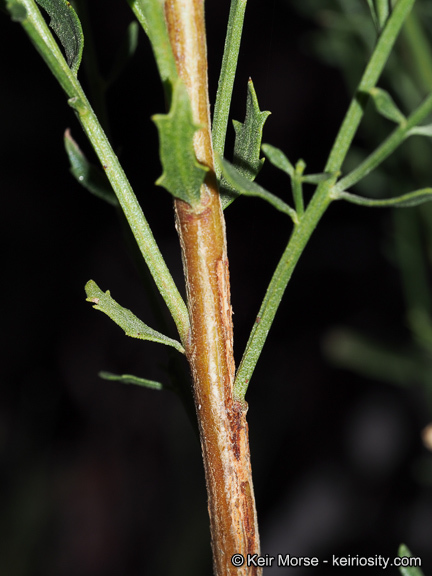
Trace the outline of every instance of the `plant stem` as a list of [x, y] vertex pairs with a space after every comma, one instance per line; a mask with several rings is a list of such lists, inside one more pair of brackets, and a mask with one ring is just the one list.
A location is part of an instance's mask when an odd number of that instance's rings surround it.
[[244, 398], [251, 378], [277, 311], [288, 283], [292, 275], [296, 265], [306, 245], [316, 226], [331, 202], [330, 198], [323, 196], [319, 197], [315, 194], [310, 203], [299, 224], [294, 229], [290, 239], [270, 282], [252, 330], [241, 362], [237, 372], [234, 387], [234, 398], [241, 402]]
[[381, 145], [352, 171], [339, 181], [334, 190], [336, 192], [347, 190], [362, 179], [373, 170], [395, 151], [396, 148], [401, 145], [406, 138], [409, 131], [425, 119], [432, 111], [432, 94], [430, 94], [418, 108], [410, 115], [408, 119], [395, 129]]
[[[222, 62], [214, 111], [212, 134], [214, 151], [216, 152], [216, 158], [224, 156], [225, 141], [233, 89], [237, 66], [247, 0], [231, 0], [231, 4], [227, 29], [224, 52]], [[215, 170], [218, 180], [221, 175], [221, 168], [216, 164]]]
[[[338, 172], [341, 168], [344, 160], [357, 130], [363, 115], [369, 92], [375, 85], [386, 63], [401, 28], [411, 10], [415, 0], [398, 0], [398, 1], [379, 38], [377, 44], [356, 91], [333, 146], [325, 168], [325, 172]], [[329, 189], [325, 182], [319, 189]]]
[[335, 175], [331, 178], [325, 181], [318, 186], [310, 203], [300, 220], [300, 224], [294, 228], [293, 232], [269, 285], [264, 299], [249, 338], [243, 357], [236, 375], [234, 387], [234, 398], [240, 401], [244, 398], [252, 375], [285, 290], [300, 256], [318, 222], [331, 202], [334, 190], [335, 182], [363, 115], [368, 93], [375, 85], [386, 63], [400, 30], [412, 7], [415, 0], [399, 0], [387, 22], [381, 34], [337, 135], [324, 171]]
[[165, 0], [165, 11], [168, 29], [179, 74], [187, 87], [196, 124], [201, 126], [194, 143], [197, 159], [210, 168], [201, 190], [201, 202], [193, 207], [179, 199], [175, 201], [176, 219], [182, 250], [191, 323], [191, 339], [186, 351], [193, 375], [194, 396], [199, 428], [206, 480], [215, 576], [249, 576], [261, 574], [261, 570], [245, 565], [239, 569], [231, 564], [233, 554], [259, 554], [259, 540], [252, 480], [246, 416], [247, 408], [245, 403], [234, 401], [233, 394], [234, 367], [232, 325], [228, 265], [224, 222], [214, 169], [208, 101], [206, 45], [203, 0]]
[[173, 317], [183, 344], [187, 343], [189, 332], [189, 320], [188, 311], [160, 252], [147, 221], [127, 178], [79, 82], [67, 64], [60, 49], [52, 35], [34, 0], [20, 0], [27, 10], [27, 16], [21, 23], [23, 27], [70, 99], [69, 103], [74, 109], [85, 133], [89, 139], [104, 169], [128, 221], [134, 236], [158, 288], [168, 307]]

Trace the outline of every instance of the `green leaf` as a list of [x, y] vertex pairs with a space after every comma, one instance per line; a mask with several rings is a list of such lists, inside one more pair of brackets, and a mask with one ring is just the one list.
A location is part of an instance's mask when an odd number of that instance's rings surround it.
[[180, 199], [193, 206], [200, 202], [200, 189], [208, 168], [197, 161], [193, 143], [194, 134], [200, 127], [194, 124], [190, 100], [184, 83], [179, 79], [174, 86], [172, 101], [169, 113], [154, 115], [153, 119], [159, 131], [160, 147], [160, 156], [163, 169], [163, 175], [157, 180], [156, 184], [162, 186], [175, 197]]
[[271, 163], [274, 166], [287, 174], [290, 178], [294, 178], [295, 171], [294, 167], [285, 155], [281, 150], [271, 145], [267, 144], [262, 144], [262, 150], [265, 155]]
[[269, 192], [257, 184], [249, 180], [238, 171], [234, 166], [224, 159], [221, 159], [222, 173], [229, 184], [235, 189], [237, 193], [249, 196], [259, 197], [266, 200], [278, 210], [290, 216], [294, 223], [298, 224], [299, 222], [296, 211], [282, 200], [273, 194]]
[[399, 109], [388, 92], [380, 88], [374, 87], [368, 92], [373, 99], [377, 112], [386, 118], [398, 124], [400, 124], [406, 121], [406, 118]]
[[330, 178], [334, 177], [334, 174], [328, 173], [320, 173], [316, 174], [309, 174], [302, 176], [301, 177], [301, 181], [305, 183], [314, 184], [318, 184], [325, 181], [330, 179]]
[[[410, 567], [399, 567], [399, 570], [402, 576], [424, 576], [422, 570], [414, 565]], [[405, 544], [401, 544], [398, 551], [398, 556], [401, 558], [412, 558], [412, 554], [408, 548]]]
[[394, 198], [378, 200], [366, 198], [343, 191], [335, 193], [332, 198], [336, 200], [345, 200], [355, 204], [371, 207], [391, 207], [400, 208], [413, 207], [432, 200], [432, 188], [427, 188], [416, 191]]
[[429, 125], [420, 126], [416, 126], [410, 129], [407, 134], [407, 138], [409, 136], [417, 135], [431, 137], [432, 135], [432, 124], [427, 124]]
[[[261, 111], [259, 107], [258, 101], [252, 80], [249, 79], [248, 84], [245, 119], [244, 123], [234, 120], [233, 124], [236, 136], [234, 147], [233, 164], [240, 173], [249, 180], [253, 181], [261, 169], [265, 159], [260, 157], [263, 127], [268, 117], [271, 113], [267, 111]], [[221, 186], [221, 202], [224, 210], [238, 196], [228, 183], [222, 179]]]
[[167, 29], [164, 11], [164, 3], [160, 0], [127, 0], [135, 15], [145, 31], [150, 41], [160, 76], [164, 87], [168, 102], [171, 102], [171, 91], [178, 77], [177, 69]]
[[390, 14], [389, 0], [367, 0], [375, 26], [378, 32], [382, 32], [381, 31], [385, 25]]
[[104, 200], [113, 206], [117, 207], [119, 203], [113, 191], [106, 175], [99, 169], [90, 163], [82, 152], [77, 144], [72, 137], [69, 129], [65, 131], [64, 140], [65, 147], [70, 163], [70, 171], [75, 178], [83, 187], [96, 196]]
[[128, 309], [124, 308], [115, 301], [111, 296], [109, 291], [104, 293], [97, 285], [94, 281], [91, 280], [86, 284], [85, 289], [87, 296], [87, 301], [94, 304], [94, 308], [104, 313], [123, 329], [126, 335], [134, 338], [156, 342], [171, 346], [180, 352], [185, 353], [184, 349], [179, 342], [168, 337], [152, 329], [140, 320]]
[[132, 57], [135, 53], [138, 45], [138, 40], [139, 26], [137, 22], [133, 21], [129, 25], [117, 53], [111, 70], [106, 81], [107, 86], [112, 85], [117, 80]]
[[66, 0], [35, 0], [50, 16], [50, 26], [57, 36], [65, 51], [67, 63], [76, 77], [81, 62], [84, 40], [81, 24], [77, 15], [70, 2]]
[[156, 390], [161, 390], [165, 387], [160, 383], [156, 381], [145, 379], [132, 375], [127, 374], [119, 375], [104, 371], [99, 372], [99, 377], [106, 380], [120, 382], [126, 384], [131, 384], [140, 386]]
[[251, 79], [249, 79], [246, 106], [245, 122], [233, 121], [236, 136], [234, 147], [233, 164], [240, 173], [250, 180], [254, 180], [261, 169], [265, 159], [260, 157], [263, 127], [267, 119], [271, 113], [268, 111], [261, 111], [259, 107], [257, 96]]

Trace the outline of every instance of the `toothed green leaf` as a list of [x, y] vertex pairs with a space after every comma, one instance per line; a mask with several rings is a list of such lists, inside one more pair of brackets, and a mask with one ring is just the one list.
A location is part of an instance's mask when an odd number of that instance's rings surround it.
[[[415, 566], [408, 567], [404, 567], [400, 566], [399, 570], [402, 576], [424, 576], [424, 575], [421, 569]], [[401, 544], [398, 551], [398, 556], [401, 558], [412, 558], [412, 554], [406, 545]]]
[[233, 189], [235, 189], [237, 193], [252, 196], [259, 197], [266, 200], [278, 210], [290, 216], [294, 223], [298, 224], [298, 218], [296, 212], [287, 204], [282, 200], [273, 194], [269, 192], [257, 184], [249, 180], [244, 176], [231, 164], [223, 158], [221, 161], [222, 173], [224, 177]]
[[[268, 117], [271, 113], [267, 111], [260, 110], [255, 90], [251, 79], [248, 84], [245, 119], [244, 123], [237, 121], [233, 121], [236, 136], [234, 147], [233, 164], [238, 171], [248, 180], [253, 181], [261, 169], [265, 159], [260, 157], [263, 127]], [[229, 183], [222, 180], [221, 187], [221, 199], [222, 207], [225, 208], [238, 196], [230, 187]]]
[[81, 62], [84, 40], [81, 24], [77, 15], [70, 2], [66, 0], [35, 0], [48, 14], [50, 18], [50, 27], [53, 29], [65, 51], [66, 58], [68, 65], [76, 76]]
[[413, 207], [432, 200], [432, 188], [427, 188], [416, 191], [394, 198], [378, 200], [366, 198], [346, 192], [339, 192], [332, 197], [337, 200], [341, 199], [356, 204], [371, 207], [391, 207], [400, 208]]
[[200, 202], [200, 189], [208, 168], [198, 162], [196, 158], [193, 143], [194, 134], [199, 128], [193, 121], [191, 105], [186, 88], [182, 81], [178, 80], [174, 87], [172, 102], [169, 114], [160, 114], [152, 117], [158, 129], [160, 142], [160, 156], [163, 169], [163, 175], [157, 180], [156, 184], [162, 186], [175, 197], [180, 199], [193, 206]]
[[145, 379], [132, 375], [127, 374], [119, 375], [104, 371], [99, 372], [99, 377], [106, 380], [120, 382], [125, 384], [129, 384], [136, 385], [156, 390], [161, 390], [165, 387], [162, 384], [156, 381]]
[[97, 285], [94, 281], [91, 280], [86, 284], [85, 289], [87, 296], [87, 301], [92, 303], [94, 308], [104, 313], [108, 316], [119, 326], [123, 329], [126, 335], [134, 338], [156, 342], [171, 346], [180, 352], [184, 354], [184, 349], [179, 342], [168, 337], [152, 329], [139, 319], [128, 309], [124, 308], [115, 301], [111, 296], [109, 291], [104, 293]]
[[252, 81], [249, 79], [246, 106], [245, 122], [233, 121], [236, 136], [234, 147], [233, 164], [240, 173], [250, 180], [254, 180], [261, 169], [264, 162], [264, 158], [260, 158], [263, 127], [268, 117], [271, 113], [268, 111], [261, 111], [259, 107], [258, 101]]
[[111, 187], [107, 177], [100, 169], [90, 163], [82, 152], [77, 144], [72, 137], [69, 130], [66, 130], [64, 137], [65, 148], [70, 162], [70, 172], [83, 187], [96, 196], [104, 200], [113, 206], [119, 206], [118, 201]]
[[375, 87], [370, 90], [369, 93], [373, 99], [377, 112], [386, 118], [398, 124], [400, 124], [406, 120], [405, 116], [402, 113], [398, 108], [390, 95], [387, 91]]

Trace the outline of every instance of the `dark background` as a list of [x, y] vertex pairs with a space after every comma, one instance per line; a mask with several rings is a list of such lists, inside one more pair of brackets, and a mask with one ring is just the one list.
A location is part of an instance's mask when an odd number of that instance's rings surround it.
[[[90, 157], [92, 153], [62, 92], [18, 25], [0, 13], [1, 211], [2, 311], [0, 425], [0, 575], [13, 576], [203, 575], [212, 573], [204, 480], [197, 438], [178, 398], [173, 393], [151, 391], [98, 379], [100, 369], [168, 382], [169, 354], [163, 347], [126, 338], [119, 328], [85, 302], [84, 285], [91, 278], [151, 326], [160, 326], [128, 251], [114, 210], [81, 188], [69, 173], [62, 140], [66, 127]], [[421, 459], [427, 457], [419, 436], [430, 417], [421, 387], [402, 388], [375, 381], [332, 366], [322, 352], [326, 335], [337, 326], [350, 326], [399, 347], [409, 339], [398, 270], [391, 262], [392, 214], [343, 204], [331, 207], [312, 238], [290, 284], [248, 392], [251, 448], [263, 553], [308, 556], [331, 560], [332, 555], [395, 556], [402, 541], [423, 561], [424, 574], [432, 574], [432, 494], [429, 481], [417, 473]], [[247, 78], [253, 78], [262, 110], [271, 110], [263, 140], [282, 148], [292, 162], [304, 157], [310, 172], [320, 172], [350, 98], [337, 70], [326, 66], [308, 49], [307, 36], [317, 25], [301, 17], [283, 0], [258, 0], [249, 6], [231, 117], [244, 119]], [[180, 257], [169, 194], [153, 185], [160, 173], [156, 130], [149, 115], [163, 111], [162, 92], [146, 38], [141, 33], [138, 51], [118, 83], [107, 93], [113, 142], [178, 285], [183, 286]], [[241, 198], [226, 211], [235, 329], [235, 354], [239, 360], [271, 274], [289, 237], [290, 222], [261, 200]], [[106, 73], [132, 15], [126, 3], [92, 0], [90, 4], [102, 70]], [[229, 2], [207, 2], [211, 95], [215, 93]], [[289, 193], [289, 182], [266, 164], [259, 181], [282, 196]], [[326, 575], [332, 569], [322, 564], [313, 573]]]

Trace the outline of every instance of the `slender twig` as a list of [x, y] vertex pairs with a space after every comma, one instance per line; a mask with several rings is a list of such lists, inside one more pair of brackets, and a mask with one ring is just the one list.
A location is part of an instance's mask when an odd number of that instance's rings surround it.
[[411, 9], [415, 0], [399, 0], [383, 30], [344, 119], [335, 141], [324, 171], [336, 175], [324, 181], [318, 187], [299, 224], [294, 230], [270, 283], [250, 335], [241, 363], [237, 372], [234, 387], [234, 397], [240, 400], [244, 398], [252, 375], [285, 290], [300, 256], [318, 222], [331, 202], [337, 175], [340, 170], [363, 115], [368, 91], [374, 87], [384, 67], [401, 28]]
[[100, 124], [85, 95], [79, 82], [68, 66], [42, 15], [33, 0], [21, 0], [27, 11], [27, 16], [21, 23], [45, 61], [70, 99], [69, 103], [73, 108], [104, 169], [129, 223], [134, 236], [158, 288], [168, 307], [173, 317], [183, 344], [187, 343], [189, 332], [189, 318], [186, 306], [179, 292], [160, 252], [147, 221], [125, 174]]
[[423, 121], [432, 111], [432, 93], [425, 100], [408, 118], [408, 119], [393, 131], [384, 142], [357, 167], [338, 182], [334, 189], [334, 192], [347, 190], [362, 179], [378, 166], [396, 150], [403, 142], [411, 129]]
[[[224, 50], [214, 110], [212, 133], [213, 147], [216, 153], [216, 159], [224, 156], [225, 142], [230, 108], [240, 46], [247, 0], [232, 0], [231, 4]], [[221, 169], [216, 161], [215, 171], [217, 178], [220, 178]]]

